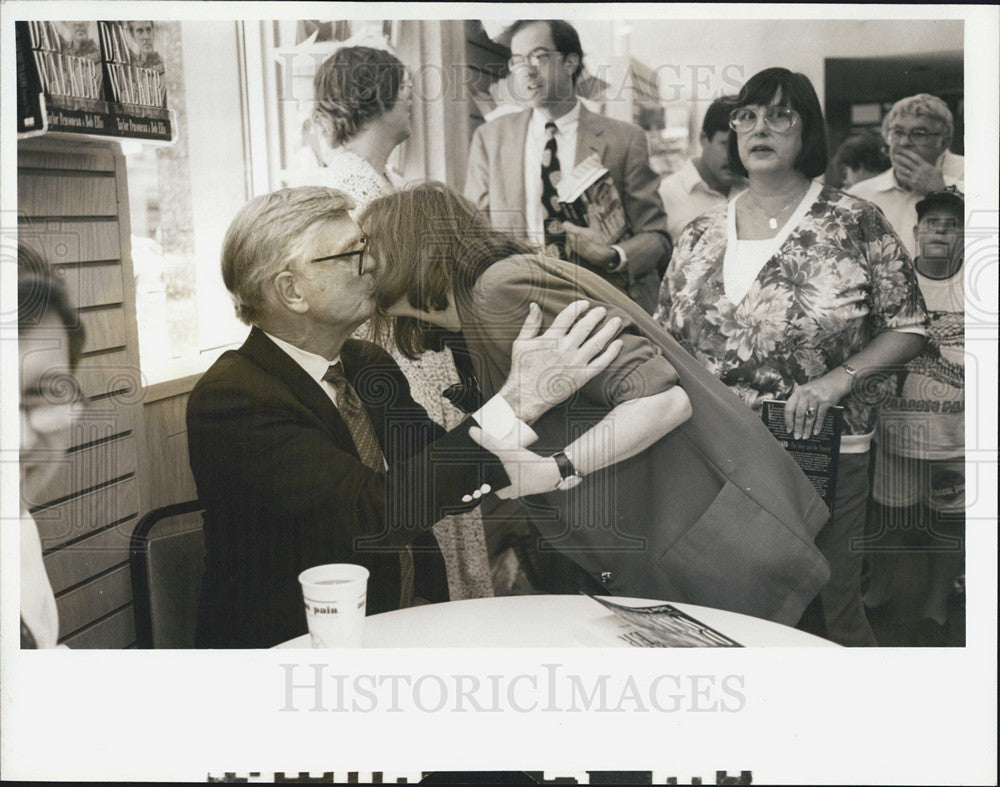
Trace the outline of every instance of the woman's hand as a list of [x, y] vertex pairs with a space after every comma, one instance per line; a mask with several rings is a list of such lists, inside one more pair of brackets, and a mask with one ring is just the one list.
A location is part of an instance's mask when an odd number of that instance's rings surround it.
[[511, 481], [511, 485], [500, 490], [495, 490], [499, 498], [508, 499], [550, 492], [556, 488], [562, 478], [558, 466], [552, 457], [544, 457], [524, 448], [507, 445], [477, 427], [470, 427], [469, 436], [482, 447], [497, 456]]
[[794, 388], [786, 403], [785, 410], [785, 429], [797, 440], [820, 434], [827, 410], [835, 405], [849, 393], [852, 382], [852, 376], [840, 366], [823, 376]]

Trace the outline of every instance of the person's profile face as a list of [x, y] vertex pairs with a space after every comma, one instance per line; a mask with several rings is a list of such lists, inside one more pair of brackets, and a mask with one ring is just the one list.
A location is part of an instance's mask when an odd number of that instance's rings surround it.
[[392, 109], [384, 114], [384, 119], [392, 128], [398, 141], [402, 142], [409, 138], [412, 132], [412, 119], [413, 107], [412, 82], [408, 73], [404, 78]]
[[959, 216], [955, 210], [944, 206], [936, 206], [927, 210], [914, 229], [919, 255], [923, 260], [945, 260], [954, 261], [964, 254], [964, 238], [963, 217]]
[[[347, 214], [310, 228], [308, 236], [299, 245], [295, 260], [288, 268], [294, 277], [297, 290], [308, 305], [307, 315], [312, 321], [334, 325], [359, 324], [372, 316], [375, 310], [373, 264], [367, 252], [367, 236]], [[349, 254], [365, 248], [364, 256]]]
[[572, 74], [578, 62], [577, 55], [566, 56], [556, 50], [549, 25], [545, 22], [536, 22], [523, 27], [512, 37], [510, 59], [515, 82], [515, 96], [521, 101], [535, 107], [566, 101], [574, 96], [574, 88]]
[[37, 325], [22, 332], [19, 338], [20, 376], [19, 382], [21, 495], [24, 505], [30, 507], [44, 502], [45, 488], [65, 463], [64, 455], [71, 442], [73, 406], [79, 399], [79, 387], [69, 363], [69, 338], [65, 326], [57, 316], [49, 315]]
[[730, 132], [727, 130], [715, 132], [710, 140], [703, 132], [701, 136], [702, 154], [702, 162], [705, 167], [718, 182], [726, 187], [732, 186], [736, 176], [729, 166], [728, 153], [728, 141]]

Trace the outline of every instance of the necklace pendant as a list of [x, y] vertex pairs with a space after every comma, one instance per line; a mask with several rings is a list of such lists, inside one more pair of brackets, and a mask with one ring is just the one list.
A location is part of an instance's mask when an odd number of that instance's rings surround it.
[[770, 229], [775, 230], [778, 228], [777, 218], [769, 218], [768, 222], [769, 224]]

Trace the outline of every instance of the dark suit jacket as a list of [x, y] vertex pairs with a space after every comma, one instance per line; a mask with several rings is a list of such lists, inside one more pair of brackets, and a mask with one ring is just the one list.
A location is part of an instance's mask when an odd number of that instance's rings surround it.
[[190, 464], [205, 508], [206, 566], [197, 637], [199, 647], [270, 647], [307, 631], [298, 573], [311, 566], [337, 562], [361, 563], [369, 568], [367, 613], [374, 614], [399, 607], [399, 547], [413, 545], [417, 595], [432, 601], [448, 600], [444, 564], [430, 529], [442, 516], [475, 508], [479, 500], [464, 504], [460, 498], [487, 483], [498, 489], [510, 483], [499, 462], [470, 439], [465, 423], [445, 434], [412, 399], [405, 377], [388, 354], [370, 343], [348, 340], [341, 355], [347, 375], [368, 410], [389, 467], [385, 474], [373, 472], [359, 460], [348, 428], [330, 399], [310, 376], [256, 327], [240, 349], [224, 353], [193, 388], [187, 411]]
[[[622, 288], [648, 312], [652, 313], [656, 304], [660, 280], [672, 250], [663, 204], [658, 192], [659, 178], [649, 165], [647, 143], [642, 129], [634, 125], [592, 113], [581, 104], [574, 164], [596, 152], [609, 172], [621, 197], [630, 227], [630, 235], [619, 243], [627, 255], [627, 280]], [[531, 110], [519, 113], [506, 115], [480, 126], [474, 134], [470, 150], [464, 193], [480, 209], [488, 212], [493, 226], [526, 237], [524, 150]]]
[[606, 415], [616, 404], [681, 385], [691, 401], [692, 418], [639, 454], [587, 476], [576, 489], [526, 499], [532, 519], [549, 544], [566, 554], [614, 594], [692, 603], [743, 613], [792, 625], [829, 577], [829, 567], [813, 541], [829, 513], [807, 478], [751, 410], [634, 303], [601, 278], [564, 261], [538, 256], [519, 256], [500, 261], [484, 271], [469, 300], [457, 298], [464, 333], [486, 397], [495, 392], [508, 375], [511, 345], [531, 300], [541, 305], [546, 326], [570, 302], [583, 297], [623, 319], [623, 348], [610, 367], [562, 405], [552, 409], [532, 425], [540, 440], [531, 450], [544, 454], [560, 450]]

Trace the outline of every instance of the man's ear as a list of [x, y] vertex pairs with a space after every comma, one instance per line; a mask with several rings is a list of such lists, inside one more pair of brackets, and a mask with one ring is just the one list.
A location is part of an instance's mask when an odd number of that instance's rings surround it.
[[279, 273], [272, 281], [272, 288], [277, 301], [286, 308], [298, 314], [305, 314], [309, 308], [308, 304], [298, 289], [295, 277], [291, 271], [286, 270]]

